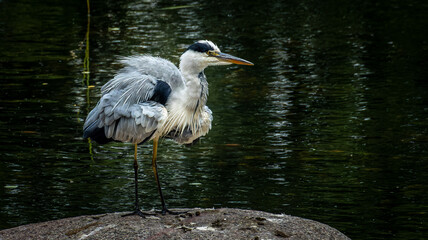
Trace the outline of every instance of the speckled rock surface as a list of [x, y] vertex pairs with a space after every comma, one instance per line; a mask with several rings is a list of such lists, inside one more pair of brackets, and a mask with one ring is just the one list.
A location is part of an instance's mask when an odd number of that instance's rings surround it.
[[287, 215], [274, 214], [258, 211], [222, 208], [223, 209], [172, 209], [176, 211], [187, 211], [179, 215], [164, 215], [158, 214], [144, 218], [137, 216], [122, 217], [123, 213], [112, 213], [97, 215], [75, 217], [21, 226], [0, 231], [0, 239], [4, 240], [13, 239], [94, 239], [100, 240], [105, 239], [199, 239], [207, 240], [214, 239], [314, 239], [350, 239], [337, 230], [324, 224], [315, 221]]

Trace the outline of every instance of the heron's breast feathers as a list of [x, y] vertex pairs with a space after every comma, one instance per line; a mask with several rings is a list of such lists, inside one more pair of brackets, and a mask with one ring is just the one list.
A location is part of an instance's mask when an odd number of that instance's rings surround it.
[[190, 112], [186, 109], [180, 108], [178, 107], [170, 109], [168, 115], [167, 119], [160, 130], [160, 135], [163, 136], [169, 135], [170, 136], [174, 136], [173, 138], [180, 143], [185, 143], [185, 144], [193, 142], [193, 140], [205, 135], [206, 135], [211, 128], [212, 116], [212, 112], [206, 105], [194, 112]]

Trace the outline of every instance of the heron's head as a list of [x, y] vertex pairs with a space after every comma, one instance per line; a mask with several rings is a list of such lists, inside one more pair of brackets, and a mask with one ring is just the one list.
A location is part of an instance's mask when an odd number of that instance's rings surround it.
[[180, 58], [180, 69], [194, 70], [194, 71], [199, 73], [204, 69], [209, 66], [226, 65], [232, 64], [249, 65], [254, 65], [254, 64], [246, 60], [221, 52], [219, 48], [212, 42], [207, 40], [201, 40], [191, 45], [190, 45]]

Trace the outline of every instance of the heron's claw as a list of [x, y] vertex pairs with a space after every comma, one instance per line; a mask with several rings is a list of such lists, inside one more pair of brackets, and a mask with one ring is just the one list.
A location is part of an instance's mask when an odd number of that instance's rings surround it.
[[149, 213], [143, 213], [141, 210], [137, 209], [133, 212], [128, 214], [122, 215], [122, 217], [133, 216], [133, 215], [137, 215], [143, 218], [147, 217], [145, 216], [150, 216], [155, 215], [157, 214]]
[[159, 212], [163, 215], [169, 214], [174, 215], [178, 215], [182, 214], [187, 213], [187, 211], [177, 212], [171, 211], [166, 208], [163, 208], [165, 209], [161, 209], [163, 210]]

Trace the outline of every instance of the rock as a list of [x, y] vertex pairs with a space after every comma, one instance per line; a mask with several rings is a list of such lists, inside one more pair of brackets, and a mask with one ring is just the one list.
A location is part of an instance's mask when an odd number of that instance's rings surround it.
[[220, 209], [173, 209], [173, 211], [184, 211], [185, 213], [178, 215], [165, 215], [157, 214], [143, 218], [136, 216], [121, 217], [124, 213], [115, 213], [67, 218], [58, 220], [26, 225], [0, 231], [0, 239], [5, 240], [22, 239], [95, 239], [99, 240], [106, 239], [199, 239], [207, 240], [214, 239], [285, 239], [289, 240], [296, 239], [350, 239], [337, 230], [324, 224], [315, 221], [287, 215], [248, 210], [222, 208]]

